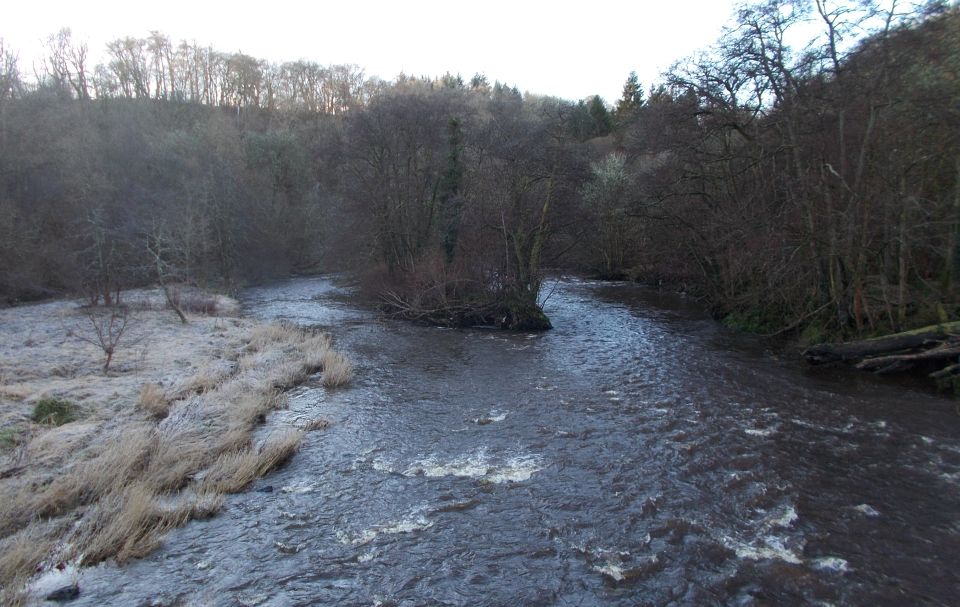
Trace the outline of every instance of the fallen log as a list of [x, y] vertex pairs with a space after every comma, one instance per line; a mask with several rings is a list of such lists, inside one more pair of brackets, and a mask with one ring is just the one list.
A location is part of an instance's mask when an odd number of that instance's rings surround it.
[[844, 362], [861, 361], [867, 358], [900, 354], [909, 354], [918, 350], [925, 350], [939, 346], [952, 339], [960, 338], [960, 321], [953, 321], [909, 331], [876, 338], [851, 342], [819, 344], [806, 349], [803, 354], [807, 361], [813, 364], [821, 364], [835, 362]]
[[960, 340], [955, 338], [929, 349], [914, 353], [886, 355], [866, 358], [855, 365], [859, 369], [868, 370], [877, 373], [886, 373], [910, 369], [915, 363], [923, 361], [932, 361], [954, 359], [960, 356]]
[[929, 374], [929, 377], [938, 380], [945, 379], [955, 375], [960, 375], [960, 363], [956, 363], [943, 368], [938, 371]]

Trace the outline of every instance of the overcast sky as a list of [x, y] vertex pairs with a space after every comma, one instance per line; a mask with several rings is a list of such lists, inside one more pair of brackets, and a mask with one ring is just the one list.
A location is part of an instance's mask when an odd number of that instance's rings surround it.
[[734, 0], [637, 0], [630, 2], [491, 0], [464, 2], [433, 0], [384, 1], [380, 0], [222, 2], [170, 0], [152, 2], [9, 0], [0, 12], [0, 35], [20, 56], [21, 70], [31, 73], [31, 63], [42, 55], [42, 40], [62, 27], [71, 27], [75, 41], [86, 41], [96, 62], [100, 60], [106, 41], [123, 36], [144, 36], [151, 30], [159, 30], [177, 41], [184, 38], [228, 52], [237, 51], [276, 62], [305, 58], [324, 64], [353, 63], [365, 68], [367, 74], [390, 79], [399, 74], [439, 76], [448, 71], [468, 78], [478, 71], [529, 92], [578, 99], [598, 93], [610, 103], [616, 99], [629, 72], [635, 69], [645, 87], [673, 62], [714, 41], [731, 14]]

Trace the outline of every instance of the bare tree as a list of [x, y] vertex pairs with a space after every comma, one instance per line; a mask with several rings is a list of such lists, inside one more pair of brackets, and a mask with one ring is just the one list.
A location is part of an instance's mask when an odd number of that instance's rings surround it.
[[83, 309], [84, 316], [89, 324], [85, 330], [73, 331], [73, 335], [80, 340], [99, 347], [105, 354], [105, 360], [103, 368], [104, 373], [108, 372], [114, 355], [118, 348], [129, 344], [129, 329], [133, 320], [129, 310], [126, 306], [116, 306], [104, 307], [90, 306]]

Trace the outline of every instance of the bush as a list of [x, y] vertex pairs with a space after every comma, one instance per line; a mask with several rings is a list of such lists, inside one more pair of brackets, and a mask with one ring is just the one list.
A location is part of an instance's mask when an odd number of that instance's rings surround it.
[[722, 324], [728, 328], [738, 331], [759, 334], [769, 334], [781, 329], [785, 323], [784, 319], [775, 312], [758, 308], [753, 308], [743, 311], [733, 311], [722, 318]]
[[192, 289], [184, 291], [176, 288], [171, 294], [171, 299], [173, 304], [183, 311], [198, 314], [211, 315], [217, 312], [218, 301], [216, 297], [207, 293], [197, 290]]
[[73, 403], [59, 398], [44, 398], [35, 403], [31, 418], [34, 422], [58, 426], [68, 423], [77, 419], [78, 409]]

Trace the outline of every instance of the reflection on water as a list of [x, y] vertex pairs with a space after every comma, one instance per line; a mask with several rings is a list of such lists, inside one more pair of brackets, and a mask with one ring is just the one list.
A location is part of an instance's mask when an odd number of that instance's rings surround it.
[[960, 581], [954, 558], [960, 553], [960, 421], [951, 402], [928, 392], [847, 374], [805, 372], [790, 356], [723, 329], [684, 299], [638, 287], [570, 280], [559, 283], [546, 305], [555, 329], [542, 335], [450, 330], [380, 321], [348, 292], [323, 279], [297, 279], [246, 291], [245, 307], [254, 316], [329, 327], [357, 365], [354, 388], [329, 393], [317, 385], [298, 388], [279, 421], [322, 415], [335, 422], [328, 431], [310, 434], [293, 463], [262, 481], [280, 490], [231, 496], [222, 516], [174, 531], [156, 554], [119, 570], [109, 564], [82, 573], [80, 605], [170, 603], [233, 605], [345, 604], [551, 605], [722, 604], [952, 604]]

